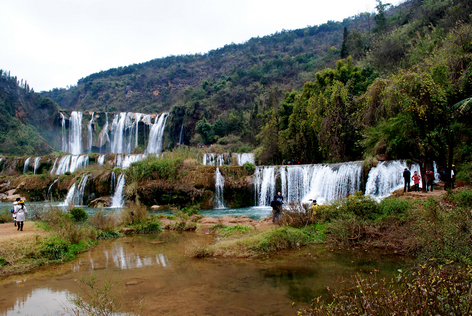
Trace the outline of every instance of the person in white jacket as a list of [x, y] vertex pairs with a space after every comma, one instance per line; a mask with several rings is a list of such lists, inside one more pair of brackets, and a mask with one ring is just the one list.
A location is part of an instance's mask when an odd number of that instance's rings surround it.
[[23, 231], [23, 227], [25, 219], [26, 219], [27, 211], [26, 207], [23, 200], [19, 200], [18, 203], [17, 207], [15, 211], [16, 215], [16, 219], [18, 227], [17, 230]]
[[14, 202], [13, 203], [13, 208], [12, 215], [14, 220], [14, 224], [15, 228], [17, 226], [16, 219], [16, 213], [18, 202], [16, 201]]

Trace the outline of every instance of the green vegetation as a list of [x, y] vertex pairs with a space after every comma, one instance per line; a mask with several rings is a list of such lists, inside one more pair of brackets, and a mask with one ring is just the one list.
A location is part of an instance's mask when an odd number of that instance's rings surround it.
[[6, 209], [2, 209], [1, 211], [0, 209], [0, 223], [4, 223], [13, 222], [13, 218], [11, 213], [10, 210]]
[[212, 225], [211, 230], [218, 232], [216, 233], [224, 237], [228, 237], [235, 234], [242, 235], [246, 234], [252, 231], [252, 227], [238, 224], [233, 226], [229, 226], [222, 224], [217, 224], [213, 226]]
[[71, 215], [73, 220], [76, 222], [82, 222], [87, 220], [88, 218], [88, 213], [82, 208], [76, 207], [69, 210], [69, 214]]
[[321, 297], [315, 298], [310, 309], [301, 309], [297, 315], [414, 315], [470, 315], [471, 311], [472, 298], [470, 294], [472, 290], [472, 267], [439, 266], [423, 265], [411, 272], [400, 272], [396, 278], [390, 280], [376, 276], [364, 277], [359, 274], [353, 275], [350, 279], [339, 281], [342, 287], [328, 290], [330, 298], [329, 303]]
[[[207, 246], [201, 246], [195, 245], [187, 249], [187, 255], [194, 257], [221, 256], [226, 257], [247, 257], [285, 249], [295, 249], [307, 244], [320, 241], [316, 232], [311, 228], [298, 229], [290, 227], [282, 227], [259, 232], [252, 232], [248, 229], [239, 227], [235, 228], [223, 227], [221, 230], [228, 233], [228, 237], [218, 243]], [[242, 236], [239, 232], [243, 233], [247, 230], [246, 234]], [[238, 230], [238, 234], [233, 233]]]

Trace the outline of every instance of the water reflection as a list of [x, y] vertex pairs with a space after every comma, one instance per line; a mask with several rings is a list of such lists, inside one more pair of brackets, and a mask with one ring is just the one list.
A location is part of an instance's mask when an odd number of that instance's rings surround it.
[[[364, 270], [380, 269], [385, 274], [404, 266], [397, 259], [389, 257], [382, 258], [375, 254], [325, 251], [322, 246], [305, 247], [299, 250], [282, 252], [258, 258], [231, 259], [219, 258], [191, 259], [185, 256], [186, 248], [193, 243], [206, 244], [213, 242], [214, 238], [210, 236], [187, 233], [166, 232], [160, 234], [133, 236], [104, 242], [92, 251], [83, 254], [76, 261], [56, 267], [50, 267], [28, 275], [8, 277], [0, 281], [0, 297], [7, 299], [0, 300], [0, 313], [11, 313], [29, 314], [22, 312], [32, 306], [36, 308], [30, 315], [56, 315], [61, 309], [53, 302], [58, 297], [63, 300], [65, 293], [73, 293], [78, 288], [75, 280], [87, 275], [92, 271], [102, 280], [110, 277], [121, 281], [121, 285], [125, 288], [123, 305], [127, 313], [138, 312], [145, 315], [155, 315], [164, 313], [170, 315], [194, 314], [199, 315], [287, 315], [293, 313], [291, 305], [294, 301], [298, 307], [307, 306], [314, 297], [326, 294], [326, 286], [333, 287], [335, 278]], [[138, 311], [136, 304], [143, 296], [147, 297], [147, 304], [142, 312]]]

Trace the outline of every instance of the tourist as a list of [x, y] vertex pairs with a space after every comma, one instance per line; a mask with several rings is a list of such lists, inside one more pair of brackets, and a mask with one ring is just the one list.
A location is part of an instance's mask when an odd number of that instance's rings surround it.
[[281, 194], [281, 192], [278, 192], [276, 197], [278, 201], [282, 203], [280, 204], [284, 204], [284, 198]]
[[417, 172], [418, 171], [415, 171], [413, 177], [412, 175], [412, 179], [414, 182], [414, 190], [415, 192], [419, 192], [419, 182], [421, 178], [420, 174], [419, 176]]
[[273, 218], [272, 222], [275, 223], [276, 221], [278, 222], [282, 206], [282, 202], [283, 203], [279, 197], [278, 199], [278, 195], [276, 195], [270, 204], [272, 208]]
[[17, 226], [16, 219], [16, 213], [15, 213], [18, 203], [16, 200], [14, 203], [13, 201], [13, 209], [11, 211], [14, 221], [14, 225], [15, 227]]
[[316, 210], [318, 207], [318, 205], [316, 199], [313, 199], [312, 201], [311, 210], [313, 215], [316, 215]]
[[426, 190], [427, 192], [429, 187], [430, 189], [430, 191], [433, 192], [434, 174], [435, 173], [431, 170], [426, 172], [427, 180], [427, 186]]
[[454, 169], [455, 165], [453, 163], [451, 170], [451, 189], [454, 189], [455, 185], [455, 176]]
[[15, 211], [17, 224], [17, 230], [23, 231], [23, 227], [25, 219], [26, 219], [27, 211], [26, 207], [24, 204], [24, 200], [19, 200], [18, 203], [17, 208]]
[[404, 192], [406, 192], [407, 188], [409, 193], [410, 191], [410, 178], [411, 174], [409, 170], [406, 168], [405, 168], [403, 173], [404, 183]]

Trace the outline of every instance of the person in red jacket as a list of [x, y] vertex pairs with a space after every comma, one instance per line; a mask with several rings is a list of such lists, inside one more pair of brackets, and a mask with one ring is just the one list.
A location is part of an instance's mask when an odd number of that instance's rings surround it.
[[429, 187], [430, 189], [430, 191], [433, 192], [434, 176], [434, 172], [431, 170], [426, 172], [427, 180], [427, 186], [426, 190], [427, 192]]
[[413, 177], [412, 175], [412, 179], [414, 182], [414, 190], [415, 192], [419, 192], [419, 182], [421, 178], [420, 174], [419, 176], [417, 172], [418, 171], [415, 171]]

